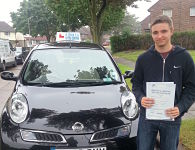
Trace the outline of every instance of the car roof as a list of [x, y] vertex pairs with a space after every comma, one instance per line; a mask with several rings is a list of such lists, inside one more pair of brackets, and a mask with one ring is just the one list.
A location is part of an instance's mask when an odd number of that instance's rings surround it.
[[101, 50], [105, 50], [102, 46], [94, 43], [90, 43], [82, 42], [75, 43], [61, 42], [55, 42], [51, 43], [48, 43], [37, 45], [35, 49], [51, 49], [49, 48], [53, 49], [66, 48], [70, 49], [68, 48], [79, 49], [90, 49]]

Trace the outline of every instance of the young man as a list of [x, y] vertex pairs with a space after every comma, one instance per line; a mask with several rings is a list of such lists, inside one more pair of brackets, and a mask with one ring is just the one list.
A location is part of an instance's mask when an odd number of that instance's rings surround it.
[[[158, 16], [155, 20], [151, 25], [151, 33], [154, 43], [146, 52], [139, 56], [136, 65], [133, 78], [132, 79], [133, 87], [133, 91], [140, 106], [140, 116], [139, 120], [137, 142], [138, 150], [153, 150], [158, 131], [160, 135], [160, 150], [177, 150], [179, 139], [179, 133], [181, 121], [181, 118], [185, 112], [187, 112], [190, 107], [195, 101], [195, 68], [193, 60], [189, 54], [186, 49], [171, 44], [171, 39], [174, 30], [172, 21], [169, 17], [165, 16]], [[146, 109], [152, 107], [155, 103], [155, 99], [146, 96], [146, 82], [172, 82], [176, 84], [174, 104], [173, 108], [168, 108], [165, 112], [166, 115], [175, 121], [162, 120], [160, 119], [156, 120], [152, 120], [146, 119]]]

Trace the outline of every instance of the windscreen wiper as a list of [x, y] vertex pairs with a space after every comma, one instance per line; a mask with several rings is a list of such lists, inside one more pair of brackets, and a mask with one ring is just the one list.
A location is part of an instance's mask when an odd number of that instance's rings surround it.
[[40, 86], [51, 87], [70, 87], [81, 86], [85, 85], [85, 84], [77, 82], [68, 82], [64, 81], [66, 82], [49, 82], [36, 84], [36, 86]]
[[96, 80], [98, 81], [88, 80], [67, 80], [63, 82], [52, 82], [36, 83], [30, 83], [30, 85], [38, 86], [53, 87], [75, 87], [90, 86], [106, 85], [113, 84], [120, 84], [123, 82], [117, 81], [112, 81], [108, 82], [102, 81]]
[[79, 81], [79, 83], [85, 84], [86, 86], [89, 85], [87, 86], [92, 86], [105, 85], [116, 84], [120, 84], [123, 82], [117, 81], [108, 81], [110, 82], [106, 81], [89, 81], [85, 82], [83, 81]]

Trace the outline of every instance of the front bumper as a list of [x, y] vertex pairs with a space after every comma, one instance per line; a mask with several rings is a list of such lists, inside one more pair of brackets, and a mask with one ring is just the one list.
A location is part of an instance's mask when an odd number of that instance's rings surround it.
[[16, 59], [17, 63], [22, 63], [23, 59], [23, 56], [22, 55], [18, 55], [17, 57], [16, 55]]
[[116, 150], [125, 145], [129, 140], [130, 142], [129, 136], [117, 138], [106, 140], [95, 142], [90, 142], [91, 136], [92, 138], [93, 133], [86, 134], [68, 135], [63, 135], [68, 143], [50, 143], [30, 141], [25, 141], [22, 139], [21, 132], [22, 129], [16, 124], [13, 123], [9, 118], [5, 110], [3, 113], [2, 119], [1, 134], [1, 140], [0, 138], [1, 144], [1, 150], [55, 150], [78, 149], [80, 150], [85, 149], [89, 150], [87, 149], [102, 150], [97, 148], [106, 147], [106, 150]]

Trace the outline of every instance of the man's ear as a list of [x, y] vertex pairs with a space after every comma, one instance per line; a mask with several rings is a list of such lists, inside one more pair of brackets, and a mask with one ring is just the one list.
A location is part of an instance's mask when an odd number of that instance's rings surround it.
[[173, 35], [174, 31], [174, 27], [172, 27], [171, 30], [171, 35]]

